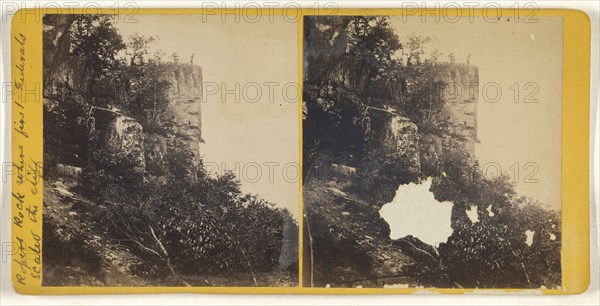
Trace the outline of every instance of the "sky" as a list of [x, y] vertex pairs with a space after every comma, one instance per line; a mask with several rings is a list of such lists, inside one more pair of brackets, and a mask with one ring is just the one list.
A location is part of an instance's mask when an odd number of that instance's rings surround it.
[[279, 207], [286, 208], [297, 218], [299, 211], [299, 123], [297, 98], [298, 62], [297, 24], [288, 22], [283, 17], [270, 19], [265, 16], [256, 22], [246, 19], [235, 20], [235, 16], [231, 15], [223, 22], [219, 16], [179, 15], [136, 15], [137, 23], [115, 23], [124, 39], [135, 33], [158, 38], [158, 42], [148, 51], [152, 53], [160, 49], [165, 53], [168, 61], [172, 53], [177, 53], [181, 61], [188, 61], [194, 53], [194, 63], [203, 68], [204, 99], [202, 106], [202, 137], [206, 142], [199, 147], [206, 169], [216, 173], [223, 173], [227, 170], [233, 171], [241, 182], [242, 192], [256, 194]]
[[[423, 23], [420, 17], [396, 17], [391, 17], [391, 25], [402, 41], [413, 34], [433, 38], [424, 51], [426, 56], [436, 49], [444, 55], [441, 59], [447, 59], [447, 54], [454, 53], [457, 62], [467, 62], [479, 68], [479, 101], [477, 107], [478, 138], [481, 142], [476, 145], [475, 152], [482, 168], [487, 170], [488, 177], [493, 177], [497, 170], [510, 176], [518, 194], [534, 198], [552, 209], [561, 209], [561, 137], [563, 40], [562, 17], [537, 17], [537, 23], [525, 23], [507, 19], [491, 22], [476, 17], [472, 22], [466, 17], [454, 23], [442, 19], [438, 22], [431, 16]], [[522, 103], [529, 94], [532, 99], [537, 99], [538, 103]], [[501, 96], [495, 100], [495, 88], [501, 88]], [[520, 89], [515, 100], [516, 87]]]

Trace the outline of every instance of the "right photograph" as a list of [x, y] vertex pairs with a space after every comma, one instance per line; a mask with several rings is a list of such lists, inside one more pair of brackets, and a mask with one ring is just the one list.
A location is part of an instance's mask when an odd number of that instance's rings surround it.
[[302, 282], [304, 287], [354, 288], [561, 288], [561, 150], [563, 59], [563, 17], [486, 16], [305, 16], [303, 22], [302, 128], [303, 156], [303, 205]]

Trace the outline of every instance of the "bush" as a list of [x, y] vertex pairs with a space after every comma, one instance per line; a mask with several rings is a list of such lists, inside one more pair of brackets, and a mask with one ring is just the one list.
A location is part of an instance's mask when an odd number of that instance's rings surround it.
[[117, 155], [109, 153], [105, 150], [99, 149], [92, 153], [91, 157], [83, 168], [81, 179], [78, 189], [83, 195], [91, 199], [104, 199], [102, 194], [115, 188], [123, 189], [132, 194], [138, 193], [144, 184], [144, 173], [137, 169], [135, 161], [130, 156]]

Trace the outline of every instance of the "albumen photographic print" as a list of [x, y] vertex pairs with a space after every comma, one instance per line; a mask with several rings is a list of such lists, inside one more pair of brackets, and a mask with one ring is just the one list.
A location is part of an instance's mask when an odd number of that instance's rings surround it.
[[218, 15], [137, 15], [133, 21], [108, 15], [45, 15], [43, 20], [44, 142], [43, 286], [195, 286], [246, 287], [296, 286], [298, 282], [298, 207], [299, 195], [298, 92], [297, 81], [297, 24], [281, 19], [251, 23], [231, 16], [225, 21]]
[[334, 2], [268, 7], [204, 2], [193, 8], [104, 7], [98, 10], [46, 7], [16, 11], [10, 17], [10, 81], [5, 83], [11, 122], [5, 127], [6, 149], [4, 202], [11, 207], [1, 231], [8, 238], [5, 251], [15, 295], [160, 294], [191, 293], [246, 299], [246, 295], [278, 295], [310, 302], [314, 295], [492, 294], [549, 295], [581, 294], [596, 281], [590, 276], [596, 264], [590, 185], [590, 115], [593, 69], [590, 17], [580, 10], [522, 7], [473, 9], [439, 8], [347, 8]]
[[541, 17], [534, 23], [516, 22], [509, 17], [462, 19], [453, 22], [426, 17], [386, 16], [305, 16], [303, 36], [303, 201], [304, 213], [303, 284], [308, 287], [442, 288], [559, 288], [561, 284], [561, 151], [562, 17]]

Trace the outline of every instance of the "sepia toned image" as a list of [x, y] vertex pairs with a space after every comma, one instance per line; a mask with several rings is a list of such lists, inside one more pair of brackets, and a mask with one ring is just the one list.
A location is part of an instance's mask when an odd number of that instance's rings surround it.
[[563, 19], [559, 17], [538, 17], [532, 23], [510, 17], [479, 17], [447, 20], [431, 16], [304, 16], [303, 33], [303, 282], [304, 287], [350, 288], [561, 288], [561, 132], [563, 60]]
[[43, 16], [43, 144], [44, 172], [43, 191], [43, 286], [191, 286], [214, 287], [298, 287], [300, 150], [299, 145], [298, 24], [280, 17], [249, 21], [230, 14], [228, 19], [218, 15], [136, 15], [132, 18], [116, 15], [57, 15]]
[[118, 303], [133, 298], [147, 304], [223, 301], [232, 304], [259, 301], [315, 304], [321, 301], [364, 304], [382, 298], [421, 304], [455, 294], [465, 304], [545, 300], [560, 304], [575, 295], [580, 302], [593, 300], [597, 281], [597, 248], [594, 149], [596, 66], [595, 11], [583, 5], [549, 8], [540, 3], [406, 3], [376, 9], [334, 1], [308, 4], [289, 2], [257, 3], [203, 2], [165, 9], [135, 2], [96, 6], [63, 6], [59, 3], [8, 3], [3, 28], [3, 105], [6, 122], [2, 127], [3, 195], [1, 304], [24, 304], [40, 295], [70, 303], [95, 302]]

